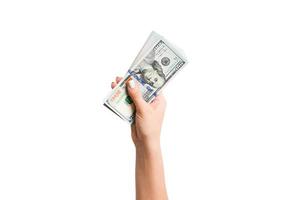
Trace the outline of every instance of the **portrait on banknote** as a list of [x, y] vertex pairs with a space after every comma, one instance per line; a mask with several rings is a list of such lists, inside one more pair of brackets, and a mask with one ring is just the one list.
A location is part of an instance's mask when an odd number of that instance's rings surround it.
[[147, 84], [156, 89], [157, 89], [163, 86], [163, 85], [166, 81], [166, 75], [165, 75], [162, 67], [156, 59], [155, 61], [155, 53], [153, 49], [140, 63], [140, 64], [133, 68], [132, 70], [132, 74], [134, 74], [136, 78], [138, 77], [140, 81], [144, 84]]

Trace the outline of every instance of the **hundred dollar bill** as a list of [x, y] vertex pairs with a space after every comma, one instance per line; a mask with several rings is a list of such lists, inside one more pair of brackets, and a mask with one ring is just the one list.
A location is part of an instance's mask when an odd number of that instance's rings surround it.
[[129, 69], [126, 73], [122, 80], [112, 91], [104, 101], [104, 105], [120, 117], [130, 123], [134, 122], [135, 110], [133, 103], [126, 90], [126, 83], [130, 78], [135, 79], [138, 84], [145, 101], [149, 103], [158, 95], [161, 90], [178, 71], [187, 64], [187, 60], [181, 50], [170, 43], [164, 38], [155, 32], [152, 32], [150, 35]]

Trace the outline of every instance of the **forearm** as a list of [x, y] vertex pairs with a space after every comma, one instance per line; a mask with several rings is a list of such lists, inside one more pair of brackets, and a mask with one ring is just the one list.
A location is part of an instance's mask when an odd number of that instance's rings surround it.
[[136, 200], [167, 200], [167, 194], [165, 184], [163, 164], [161, 149], [159, 143], [154, 144], [140, 144], [136, 145]]

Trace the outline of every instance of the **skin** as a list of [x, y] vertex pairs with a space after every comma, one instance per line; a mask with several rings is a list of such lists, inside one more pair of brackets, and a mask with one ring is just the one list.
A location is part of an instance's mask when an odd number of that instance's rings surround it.
[[[136, 110], [136, 115], [135, 122], [131, 126], [131, 134], [133, 142], [136, 148], [136, 200], [164, 200], [168, 199], [167, 194], [164, 175], [163, 162], [160, 141], [160, 134], [166, 106], [165, 98], [161, 95], [157, 96], [153, 102], [149, 104], [143, 99], [137, 84], [135, 81], [135, 87], [131, 88], [127, 82], [128, 93], [133, 100]], [[120, 77], [116, 77], [116, 81], [111, 83], [111, 87], [113, 88], [123, 79]]]

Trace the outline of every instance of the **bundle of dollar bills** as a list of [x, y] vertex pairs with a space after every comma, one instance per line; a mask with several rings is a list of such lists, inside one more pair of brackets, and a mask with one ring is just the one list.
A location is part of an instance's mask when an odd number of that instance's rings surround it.
[[133, 103], [126, 90], [126, 82], [131, 79], [135, 79], [139, 86], [143, 97], [146, 102], [150, 103], [174, 76], [177, 72], [187, 64], [187, 60], [181, 50], [173, 45], [160, 35], [155, 32], [151, 32], [151, 33], [144, 45], [134, 60], [131, 66], [123, 78], [110, 93], [104, 101], [104, 105], [121, 118], [131, 123], [134, 121], [135, 111]]

